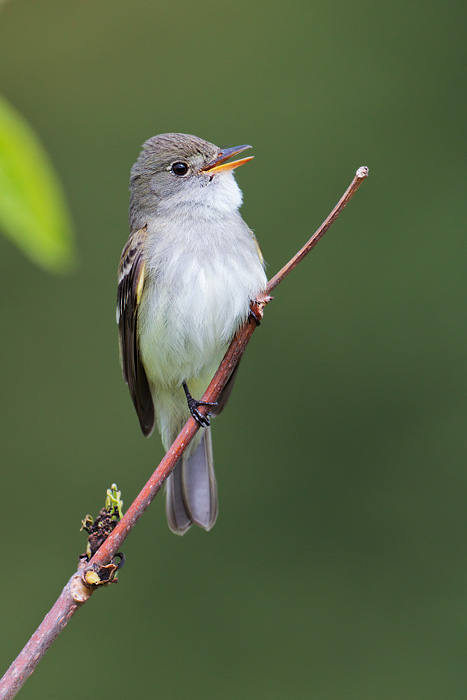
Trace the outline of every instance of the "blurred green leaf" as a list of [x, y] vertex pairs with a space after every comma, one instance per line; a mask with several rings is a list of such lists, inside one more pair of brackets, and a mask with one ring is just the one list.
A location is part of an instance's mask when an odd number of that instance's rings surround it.
[[46, 269], [53, 271], [62, 271], [69, 268], [75, 256], [71, 222], [60, 183], [45, 151], [38, 138], [24, 119], [8, 104], [4, 98], [0, 97], [0, 228], [32, 261]]

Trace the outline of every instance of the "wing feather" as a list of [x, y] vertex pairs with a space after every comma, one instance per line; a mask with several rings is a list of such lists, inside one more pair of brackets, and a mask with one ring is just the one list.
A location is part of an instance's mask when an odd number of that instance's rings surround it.
[[144, 435], [149, 436], [154, 428], [155, 420], [155, 413], [152, 397], [144, 367], [139, 353], [137, 332], [138, 310], [145, 279], [145, 264], [143, 254], [143, 246], [147, 236], [147, 226], [137, 230], [131, 234], [121, 256], [118, 273], [117, 310], [117, 319], [119, 330], [119, 337], [120, 355], [124, 379], [127, 383]]

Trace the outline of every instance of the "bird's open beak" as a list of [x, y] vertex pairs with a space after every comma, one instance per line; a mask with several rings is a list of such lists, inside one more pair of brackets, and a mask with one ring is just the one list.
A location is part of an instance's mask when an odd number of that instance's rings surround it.
[[248, 157], [231, 162], [225, 162], [230, 158], [252, 147], [248, 145], [239, 146], [220, 150], [215, 160], [202, 168], [200, 172], [206, 172], [210, 174], [213, 174], [234, 169], [242, 165], [251, 160], [253, 156]]

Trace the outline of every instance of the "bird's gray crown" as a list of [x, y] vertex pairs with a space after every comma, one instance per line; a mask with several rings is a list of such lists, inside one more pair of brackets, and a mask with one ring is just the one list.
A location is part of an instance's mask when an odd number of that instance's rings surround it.
[[191, 135], [179, 133], [165, 133], [150, 138], [143, 144], [141, 152], [131, 171], [131, 181], [142, 175], [152, 175], [158, 172], [166, 170], [173, 162], [186, 161], [193, 165], [199, 162], [200, 166], [211, 161], [220, 150], [217, 146], [198, 137]]

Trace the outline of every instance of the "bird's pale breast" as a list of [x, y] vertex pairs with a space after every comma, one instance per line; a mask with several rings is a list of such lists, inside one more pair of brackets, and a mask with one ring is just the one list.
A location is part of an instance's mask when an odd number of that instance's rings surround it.
[[147, 258], [146, 283], [138, 316], [140, 347], [144, 366], [151, 384], [180, 387], [182, 381], [201, 378], [208, 373], [210, 379], [235, 331], [248, 314], [250, 301], [265, 287], [266, 278], [254, 236], [240, 217], [236, 216], [222, 220], [183, 221], [179, 224], [157, 221], [149, 228]]

